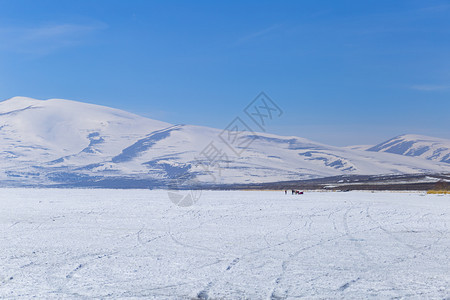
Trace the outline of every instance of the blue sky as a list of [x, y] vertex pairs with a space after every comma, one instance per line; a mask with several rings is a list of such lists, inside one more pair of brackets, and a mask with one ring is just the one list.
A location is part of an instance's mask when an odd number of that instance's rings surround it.
[[295, 135], [334, 145], [373, 144], [403, 133], [413, 133], [450, 138], [450, 1], [245, 1], [96, 1], [0, 0], [0, 99], [4, 100], [17, 95], [41, 99], [63, 98], [120, 108], [148, 117], [173, 123], [196, 124], [224, 129], [260, 91], [264, 91], [283, 109], [284, 114], [266, 127], [269, 132], [284, 135]]

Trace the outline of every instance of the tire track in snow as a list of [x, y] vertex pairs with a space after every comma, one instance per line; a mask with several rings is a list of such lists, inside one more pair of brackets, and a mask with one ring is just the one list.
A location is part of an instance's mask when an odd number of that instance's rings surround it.
[[421, 252], [421, 248], [409, 244], [405, 242], [392, 233], [391, 231], [386, 228], [378, 221], [373, 218], [369, 211], [371, 207], [367, 207], [366, 210], [366, 216], [373, 222], [378, 225], [378, 228], [384, 232], [386, 234], [395, 240], [399, 243], [415, 251]]
[[[271, 291], [269, 295], [269, 299], [274, 300], [281, 299], [285, 299], [289, 297], [289, 288], [285, 289], [282, 292], [278, 291], [280, 283], [282, 282], [284, 278], [289, 265], [292, 261], [302, 253], [306, 251], [310, 250], [316, 247], [319, 247], [327, 243], [337, 240], [341, 238], [346, 235], [339, 233], [336, 229], [335, 231], [340, 235], [324, 239], [322, 239], [318, 242], [312, 245], [306, 246], [299, 249], [293, 253], [289, 254], [288, 258], [282, 261], [281, 265], [282, 269], [279, 275], [275, 280]], [[307, 217], [309, 221], [306, 221], [303, 227], [297, 230], [305, 229], [306, 228], [310, 233], [313, 222], [312, 217], [321, 216], [325, 217], [327, 214], [321, 215], [316, 214], [318, 213], [314, 213], [310, 215], [302, 215], [303, 218]], [[328, 219], [335, 213], [344, 209], [339, 209], [335, 211], [328, 214]], [[327, 209], [322, 209], [318, 211], [323, 213], [327, 211]], [[297, 238], [292, 241], [298, 240]]]
[[352, 233], [348, 225], [349, 213], [357, 207], [354, 204], [350, 202], [351, 206], [347, 209], [343, 216], [343, 227], [344, 225], [345, 234], [348, 238], [348, 240], [352, 242], [356, 247], [358, 249], [358, 253], [362, 256], [367, 260], [370, 260], [369, 256], [365, 252], [362, 247], [360, 241], [361, 243], [361, 240], [356, 238]]

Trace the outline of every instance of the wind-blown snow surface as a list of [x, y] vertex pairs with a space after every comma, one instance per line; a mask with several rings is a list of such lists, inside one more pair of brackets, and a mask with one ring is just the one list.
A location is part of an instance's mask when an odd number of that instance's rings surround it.
[[[5, 186], [51, 186], [140, 187], [165, 187], [181, 173], [204, 184], [225, 184], [270, 182], [306, 179], [342, 175], [364, 175], [450, 172], [450, 163], [433, 161], [418, 157], [409, 157], [388, 153], [382, 153], [329, 146], [298, 137], [286, 137], [262, 133], [242, 132], [233, 146], [252, 141], [248, 147], [241, 146], [235, 148], [237, 155], [219, 138], [223, 130], [189, 125], [174, 125], [153, 120], [113, 108], [60, 99], [40, 100], [21, 97], [16, 97], [0, 103], [0, 185]], [[215, 148], [226, 154], [218, 163], [209, 160], [201, 153], [212, 141]], [[226, 131], [222, 136], [229, 136]], [[227, 142], [232, 143], [233, 138]]]
[[187, 208], [175, 207], [169, 200], [165, 191], [127, 190], [0, 189], [1, 207], [0, 298], [122, 298], [187, 299], [191, 298], [212, 299], [292, 299], [300, 297], [311, 299], [350, 298], [354, 299], [377, 298], [425, 298], [442, 299], [450, 296], [450, 271], [448, 267], [450, 256], [450, 196], [424, 195], [417, 193], [309, 193], [299, 196], [286, 195], [282, 192], [204, 192], [197, 205]]

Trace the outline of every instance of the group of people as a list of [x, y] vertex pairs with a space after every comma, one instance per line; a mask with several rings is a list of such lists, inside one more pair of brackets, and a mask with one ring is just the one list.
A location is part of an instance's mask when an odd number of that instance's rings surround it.
[[[296, 194], [294, 195], [300, 195], [305, 193], [303, 191], [295, 190], [292, 189], [291, 191], [292, 195]], [[287, 190], [285, 190], [285, 194], [287, 194]]]

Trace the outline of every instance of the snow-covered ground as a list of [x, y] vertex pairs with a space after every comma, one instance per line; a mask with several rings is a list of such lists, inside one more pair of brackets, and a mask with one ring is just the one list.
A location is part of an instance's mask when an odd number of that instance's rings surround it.
[[419, 299], [427, 298], [442, 299], [450, 296], [450, 196], [426, 195], [418, 193], [372, 193], [368, 192], [330, 193], [313, 192], [295, 196], [278, 192], [236, 192], [205, 191], [194, 206], [184, 208], [173, 205], [165, 191], [125, 190], [0, 189], [0, 298], [7, 298], [123, 298], [190, 299], [271, 299], [388, 298], [395, 297]]

